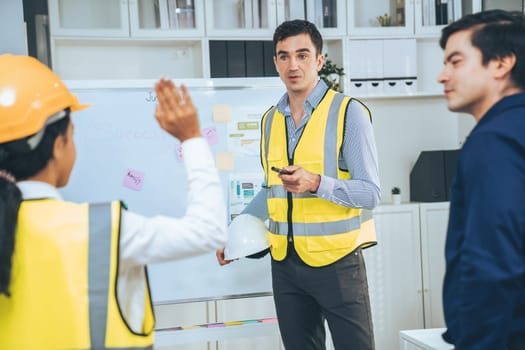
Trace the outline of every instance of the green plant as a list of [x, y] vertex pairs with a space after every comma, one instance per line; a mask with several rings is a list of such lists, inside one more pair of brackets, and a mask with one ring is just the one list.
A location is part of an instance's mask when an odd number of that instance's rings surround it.
[[376, 18], [381, 26], [390, 26], [391, 24], [391, 16], [388, 14], [386, 13], [382, 16], [377, 16]]
[[319, 77], [331, 88], [337, 91], [342, 92], [341, 78], [344, 74], [344, 69], [339, 67], [329, 59], [327, 54], [324, 54], [325, 62], [322, 68], [318, 73]]
[[400, 188], [398, 187], [393, 187], [391, 191], [392, 196], [393, 195], [400, 194], [401, 192]]

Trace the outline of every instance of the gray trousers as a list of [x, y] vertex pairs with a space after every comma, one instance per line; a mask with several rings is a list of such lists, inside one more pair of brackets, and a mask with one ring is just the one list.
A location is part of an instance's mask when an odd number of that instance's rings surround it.
[[326, 319], [336, 350], [374, 350], [373, 331], [365, 266], [360, 248], [331, 265], [320, 267], [311, 267], [302, 262], [291, 245], [288, 245], [288, 255], [282, 262], [272, 260], [272, 277], [274, 298], [282, 340], [286, 350], [325, 350], [325, 335], [324, 320]]

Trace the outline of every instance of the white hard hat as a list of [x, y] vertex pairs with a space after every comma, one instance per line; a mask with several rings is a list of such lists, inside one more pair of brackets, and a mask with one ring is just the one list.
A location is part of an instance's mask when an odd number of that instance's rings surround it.
[[267, 228], [262, 220], [249, 214], [242, 214], [235, 217], [228, 227], [228, 237], [224, 252], [225, 259], [230, 260], [248, 256], [262, 251], [269, 247], [270, 243], [267, 236]]

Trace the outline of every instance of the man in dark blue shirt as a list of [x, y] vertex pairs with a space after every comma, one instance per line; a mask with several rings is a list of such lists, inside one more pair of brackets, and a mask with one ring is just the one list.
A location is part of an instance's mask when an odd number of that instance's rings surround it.
[[440, 44], [444, 51], [444, 67], [437, 80], [443, 84], [449, 110], [473, 115], [477, 123], [463, 146], [452, 191], [446, 246], [446, 270], [443, 299], [447, 330], [443, 337], [459, 350], [525, 350], [525, 54], [525, 21], [523, 13], [494, 10], [466, 16], [443, 29]]

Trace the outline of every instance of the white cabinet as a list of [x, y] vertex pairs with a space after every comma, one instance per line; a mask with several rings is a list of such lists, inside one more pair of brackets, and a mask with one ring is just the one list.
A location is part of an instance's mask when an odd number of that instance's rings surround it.
[[348, 0], [348, 36], [355, 37], [386, 36], [399, 36], [416, 35], [420, 36], [431, 35], [435, 36], [439, 34], [443, 26], [459, 18], [463, 15], [481, 10], [481, 0]]
[[[283, 350], [277, 323], [273, 321], [275, 317], [275, 309], [272, 296], [263, 296], [251, 298], [229, 299], [189, 303], [156, 305], [155, 310], [156, 321], [155, 350], [243, 350], [247, 349], [258, 350]], [[267, 320], [273, 322], [259, 322], [255, 320]], [[208, 328], [201, 326], [208, 324]]]
[[[359, 97], [380, 97], [433, 96], [442, 95], [442, 86], [437, 81], [437, 77], [442, 67], [443, 53], [437, 42], [442, 29], [448, 23], [465, 15], [481, 10], [481, 0], [349, 0], [348, 5], [347, 23], [349, 40], [344, 53], [345, 72], [348, 74], [344, 77], [346, 93]], [[386, 70], [387, 67], [401, 68], [401, 75], [396, 76]], [[407, 41], [413, 41], [409, 50], [395, 41]], [[361, 60], [369, 69], [360, 68], [354, 63]], [[370, 71], [371, 65], [379, 68]]]
[[303, 1], [279, 0], [206, 0], [206, 15], [207, 33], [209, 37], [255, 37], [271, 39], [276, 26], [286, 20], [295, 19], [306, 19], [316, 24], [324, 36], [344, 35], [346, 26], [345, 21], [345, 2], [341, 0], [309, 0]]
[[414, 11], [413, 0], [348, 0], [348, 35], [352, 37], [407, 35], [413, 33], [414, 24], [412, 19]]
[[[75, 0], [49, 0], [50, 36], [52, 67], [65, 80], [111, 80], [156, 79], [162, 75], [178, 79], [220, 77], [212, 73], [212, 63], [223, 62], [211, 52], [212, 40], [224, 42], [235, 41], [241, 46], [258, 40], [257, 46], [264, 41], [271, 42], [274, 28], [285, 19], [306, 18], [317, 24], [325, 37], [324, 51], [334, 63], [341, 67], [344, 61], [343, 38], [346, 31], [346, 9], [344, 0], [309, 0], [302, 2], [283, 0], [96, 0], [89, 1]], [[227, 77], [266, 77], [275, 75], [271, 54], [265, 46], [264, 61], [264, 73], [257, 75], [251, 71], [231, 74], [227, 73]], [[232, 58], [245, 57], [228, 51]], [[273, 84], [280, 84], [277, 78], [272, 77]]]
[[449, 202], [429, 203], [394, 205], [383, 205], [374, 210], [374, 215], [379, 245], [364, 251], [367, 270], [369, 289], [377, 350], [396, 350], [399, 343], [399, 332], [403, 330], [429, 328], [441, 328], [445, 326], [442, 309], [442, 287], [445, 270], [444, 251], [449, 208]]
[[120, 0], [94, 0], [90, 1], [78, 0], [50, 0], [48, 3], [48, 8], [50, 20], [50, 28], [52, 36], [95, 36], [118, 37], [125, 37], [129, 36], [128, 2]]
[[512, 11], [518, 11], [525, 12], [525, 4], [523, 1], [519, 0], [482, 0], [482, 9], [484, 10], [497, 9], [502, 9]]
[[156, 79], [162, 76], [182, 78], [203, 78], [205, 73], [205, 57], [206, 47], [203, 40], [204, 28], [204, 5], [202, 0], [193, 1], [167, 0], [50, 0], [48, 4], [50, 21], [50, 42], [52, 57], [52, 68], [65, 80], [76, 80]]
[[92, 0], [88, 1], [78, 0], [49, 0], [49, 13], [51, 20], [51, 31], [53, 36], [62, 36], [113, 37], [148, 37], [153, 36], [157, 37], [168, 36], [172, 37], [189, 36], [202, 36], [204, 32], [204, 7], [202, 1], [182, 0]]
[[[391, 91], [393, 96], [441, 94], [440, 86], [434, 81], [441, 64], [441, 52], [436, 39], [442, 26], [436, 25], [436, 6], [429, 6], [437, 1], [446, 5], [450, 12], [449, 18], [481, 9], [482, 0], [308, 0], [302, 1], [280, 0], [48, 0], [50, 29], [50, 48], [53, 68], [66, 80], [82, 80], [157, 79], [160, 75], [178, 79], [199, 78], [210, 79], [211, 73], [210, 41], [271, 41], [275, 27], [286, 20], [300, 18], [307, 19], [316, 24], [324, 38], [324, 52], [333, 63], [345, 69], [343, 84], [348, 94], [350, 85], [349, 46], [348, 39], [386, 38], [417, 38], [417, 90], [413, 84], [407, 91]], [[490, 7], [493, 2], [484, 0], [485, 6]], [[428, 14], [432, 8], [435, 14]], [[244, 77], [253, 77], [247, 73]]]
[[436, 203], [424, 203], [420, 204], [421, 229], [421, 239], [423, 278], [423, 294], [425, 313], [425, 328], [437, 328], [445, 326], [442, 304], [442, 294], [443, 280], [445, 273], [445, 244], [449, 210], [449, 202], [440, 202]]
[[446, 329], [443, 328], [436, 328], [432, 329], [427, 329], [407, 330], [400, 332], [400, 350], [453, 350], [455, 347], [451, 344], [447, 343], [442, 339], [442, 335]]
[[130, 34], [134, 37], [187, 37], [196, 36], [200, 37], [204, 35], [204, 7], [202, 1], [186, 0], [129, 0]]
[[374, 209], [374, 216], [378, 242], [377, 246], [364, 250], [365, 261], [366, 265], [376, 346], [376, 350], [393, 350], [399, 343], [399, 331], [405, 329], [424, 328], [421, 274], [421, 260], [419, 226], [419, 204], [405, 204], [403, 205], [385, 205]]

